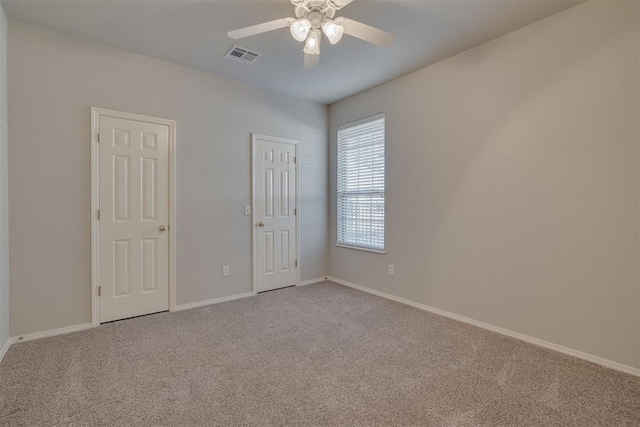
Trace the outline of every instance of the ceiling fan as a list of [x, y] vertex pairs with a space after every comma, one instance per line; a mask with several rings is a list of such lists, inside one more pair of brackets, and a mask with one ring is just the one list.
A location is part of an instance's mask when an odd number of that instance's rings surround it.
[[293, 38], [300, 42], [305, 42], [304, 51], [304, 59], [305, 68], [312, 68], [318, 65], [322, 31], [332, 45], [338, 43], [344, 34], [346, 34], [382, 47], [387, 47], [395, 43], [396, 35], [354, 20], [343, 17], [335, 17], [337, 11], [348, 5], [354, 0], [290, 0], [294, 7], [295, 18], [289, 17], [263, 23], [228, 32], [228, 36], [233, 39], [239, 39], [274, 30], [289, 27]]

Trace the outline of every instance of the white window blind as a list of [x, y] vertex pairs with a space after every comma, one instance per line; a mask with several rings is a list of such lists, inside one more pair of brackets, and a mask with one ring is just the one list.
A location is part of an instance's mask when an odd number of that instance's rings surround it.
[[337, 208], [338, 244], [379, 251], [383, 251], [385, 247], [385, 117], [381, 114], [338, 127], [337, 178]]

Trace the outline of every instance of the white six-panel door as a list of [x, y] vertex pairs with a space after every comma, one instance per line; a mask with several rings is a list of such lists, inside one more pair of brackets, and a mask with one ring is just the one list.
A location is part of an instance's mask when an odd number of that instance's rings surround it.
[[258, 135], [253, 135], [254, 223], [255, 289], [259, 292], [290, 286], [297, 284], [297, 244], [296, 209], [297, 203], [296, 180], [296, 143], [292, 141]]
[[100, 322], [104, 322], [167, 310], [169, 306], [169, 127], [165, 125], [105, 116], [100, 116], [99, 123], [99, 251]]

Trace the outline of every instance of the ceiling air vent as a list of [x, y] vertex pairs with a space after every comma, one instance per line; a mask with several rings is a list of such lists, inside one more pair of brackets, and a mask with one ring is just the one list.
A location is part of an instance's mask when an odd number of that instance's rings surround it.
[[239, 62], [251, 65], [254, 61], [262, 55], [260, 54], [241, 47], [235, 45], [226, 53], [225, 58], [233, 60]]

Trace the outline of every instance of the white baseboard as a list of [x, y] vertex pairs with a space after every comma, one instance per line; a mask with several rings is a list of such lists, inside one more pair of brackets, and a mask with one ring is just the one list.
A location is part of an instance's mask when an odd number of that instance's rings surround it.
[[330, 281], [358, 290], [401, 303], [429, 312], [459, 321], [517, 339], [565, 354], [580, 358], [609, 368], [627, 373], [636, 376], [640, 376], [640, 368], [636, 368], [613, 361], [566, 347], [506, 329], [469, 318], [399, 297], [349, 282], [331, 277], [327, 277]]
[[322, 278], [318, 278], [302, 281], [300, 282], [298, 286], [304, 286], [316, 283], [322, 282], [329, 279], [326, 277], [320, 277]]
[[0, 351], [0, 362], [1, 362], [8, 350], [12, 342], [11, 343], [11, 339], [8, 339]]
[[252, 292], [247, 292], [245, 293], [239, 294], [223, 297], [191, 303], [186, 304], [176, 305], [175, 311], [180, 311], [220, 303], [234, 300], [248, 297], [256, 295]]
[[55, 336], [84, 330], [92, 328], [94, 326], [90, 323], [83, 324], [75, 325], [72, 326], [49, 330], [30, 334], [26, 334], [21, 336], [11, 338], [10, 343], [12, 344], [20, 342], [25, 342], [37, 339]]

